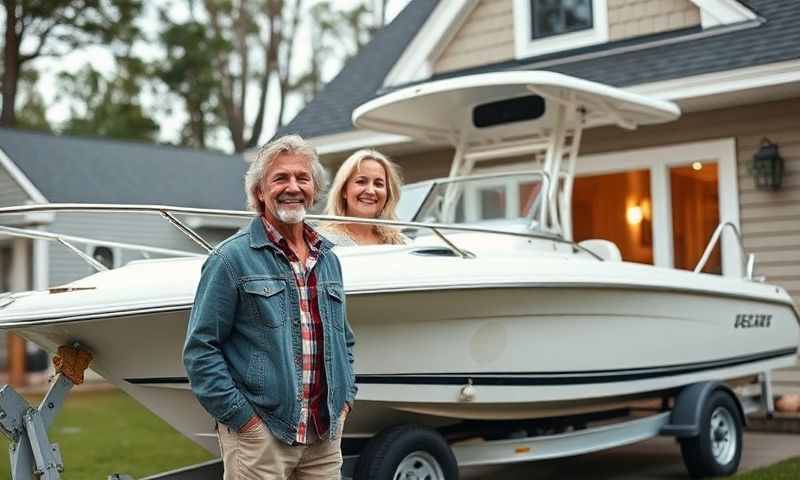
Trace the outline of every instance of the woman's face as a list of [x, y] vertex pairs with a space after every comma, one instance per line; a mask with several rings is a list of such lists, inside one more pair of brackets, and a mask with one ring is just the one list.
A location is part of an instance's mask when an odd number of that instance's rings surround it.
[[345, 200], [345, 212], [347, 216], [370, 218], [377, 218], [385, 206], [387, 198], [387, 186], [386, 171], [380, 163], [371, 159], [366, 159], [361, 162], [360, 166], [349, 179], [346, 184], [342, 195]]

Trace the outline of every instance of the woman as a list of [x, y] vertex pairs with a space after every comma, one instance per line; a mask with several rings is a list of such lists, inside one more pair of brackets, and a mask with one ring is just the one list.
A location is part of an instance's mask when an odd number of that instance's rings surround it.
[[[395, 210], [400, 196], [400, 190], [402, 183], [397, 166], [381, 153], [374, 150], [363, 149], [352, 154], [342, 165], [334, 178], [328, 197], [325, 213], [329, 215], [396, 220]], [[396, 229], [388, 226], [380, 225], [346, 223], [331, 223], [322, 228], [322, 233], [336, 245], [346, 245], [404, 244], [408, 239]]]

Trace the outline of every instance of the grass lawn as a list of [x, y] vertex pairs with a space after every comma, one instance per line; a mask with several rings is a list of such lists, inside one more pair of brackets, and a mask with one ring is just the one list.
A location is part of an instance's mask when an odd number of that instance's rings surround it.
[[[50, 440], [59, 444], [65, 464], [64, 479], [105, 479], [110, 473], [125, 473], [137, 478], [210, 459], [210, 454], [177, 432], [120, 390], [90, 392], [73, 391], [67, 397], [64, 407], [58, 415], [49, 432]], [[0, 478], [10, 478], [10, 468], [7, 453], [0, 461]], [[3, 452], [7, 452], [7, 442], [1, 436]], [[27, 398], [34, 405], [38, 405], [39, 398]]]
[[789, 459], [774, 465], [735, 476], [736, 480], [795, 480], [800, 479], [800, 457]]

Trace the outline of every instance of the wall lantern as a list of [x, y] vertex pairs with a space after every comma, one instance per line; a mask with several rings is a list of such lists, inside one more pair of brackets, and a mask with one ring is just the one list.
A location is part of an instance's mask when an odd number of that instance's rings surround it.
[[783, 160], [778, 151], [778, 145], [773, 143], [766, 138], [764, 138], [759, 149], [754, 154], [751, 166], [751, 170], [754, 180], [757, 189], [762, 190], [777, 191], [781, 186], [783, 175]]

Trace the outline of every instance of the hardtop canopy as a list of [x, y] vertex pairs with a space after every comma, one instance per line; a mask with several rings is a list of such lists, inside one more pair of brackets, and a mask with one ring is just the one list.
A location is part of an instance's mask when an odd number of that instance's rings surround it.
[[469, 142], [483, 143], [484, 139], [513, 136], [514, 130], [530, 134], [534, 130], [555, 128], [559, 117], [556, 113], [560, 105], [582, 113], [583, 128], [614, 124], [631, 129], [637, 126], [672, 121], [680, 116], [680, 109], [674, 103], [650, 98], [613, 87], [552, 72], [542, 71], [523, 71], [480, 74], [430, 82], [401, 89], [374, 99], [358, 107], [353, 113], [353, 124], [359, 127], [383, 132], [406, 135], [418, 141], [456, 144], [464, 133]]

